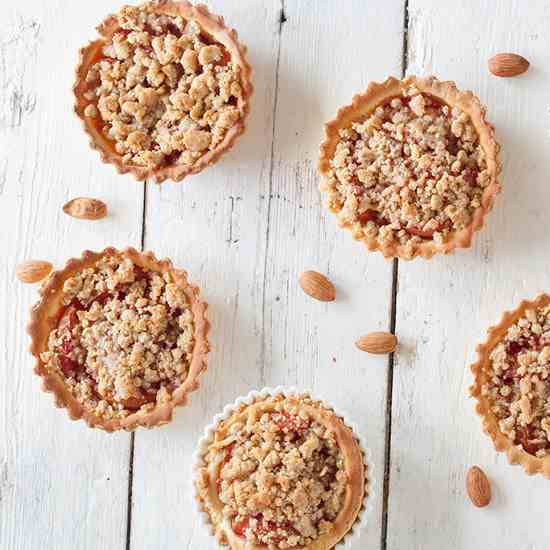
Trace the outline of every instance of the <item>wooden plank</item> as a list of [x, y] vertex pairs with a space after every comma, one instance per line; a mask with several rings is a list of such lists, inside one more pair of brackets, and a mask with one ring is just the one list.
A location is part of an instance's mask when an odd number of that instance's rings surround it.
[[218, 0], [207, 3], [213, 12], [224, 16], [227, 24], [236, 28], [242, 40], [249, 48], [249, 60], [253, 67], [255, 89], [249, 126], [234, 148], [215, 166], [178, 184], [148, 185], [145, 247], [172, 258], [175, 264], [186, 269], [191, 279], [199, 284], [210, 307], [212, 353], [208, 372], [202, 376], [200, 391], [191, 396], [189, 406], [176, 412], [175, 420], [163, 429], [136, 433], [135, 446], [131, 550], [155, 548], [201, 550], [216, 549], [218, 545], [208, 531], [197, 522], [190, 481], [193, 451], [204, 428], [224, 405], [261, 384], [261, 370], [263, 322], [262, 314], [267, 216], [267, 191], [269, 182], [276, 66], [278, 49], [280, 4], [278, 0], [229, 2]]
[[[341, 233], [321, 207], [316, 167], [323, 123], [371, 79], [379, 79], [400, 71], [403, 15], [398, 5], [381, 10], [381, 4], [354, 2], [289, 3], [285, 11], [286, 20], [281, 27], [279, 2], [246, 1], [234, 7], [220, 1], [212, 3], [213, 8], [237, 26], [249, 47], [256, 88], [250, 130], [224, 162], [180, 186], [165, 186], [147, 191], [146, 247], [169, 255], [202, 283], [212, 307], [214, 353], [202, 389], [166, 429], [136, 434], [131, 548], [135, 550], [154, 545], [172, 549], [185, 542], [188, 549], [214, 549], [218, 546], [194, 518], [187, 482], [192, 451], [203, 427], [222, 406], [237, 396], [264, 385], [295, 385], [328, 395], [334, 404], [351, 411], [373, 453], [378, 479], [378, 499], [363, 543], [375, 548], [380, 544], [381, 486], [384, 461], [386, 358], [368, 358], [353, 347], [354, 338], [364, 332], [389, 326], [392, 264], [367, 253], [346, 234]], [[335, 304], [322, 305], [304, 296], [296, 285], [299, 272], [312, 267], [328, 273], [338, 286], [339, 296]], [[384, 51], [369, 61], [368, 72], [349, 55], [335, 55], [335, 48], [346, 41], [346, 51]]]
[[[404, 347], [396, 360], [393, 400], [392, 455], [387, 550], [442, 548], [453, 550], [478, 548], [535, 550], [549, 547], [550, 525], [545, 519], [549, 483], [540, 477], [528, 478], [519, 467], [510, 467], [503, 456], [495, 453], [488, 437], [484, 435], [466, 390], [473, 380], [467, 366], [473, 360], [475, 345], [483, 338], [487, 327], [523, 298], [548, 289], [547, 257], [550, 247], [544, 227], [550, 195], [547, 170], [548, 148], [548, 93], [550, 77], [546, 69], [550, 61], [550, 1], [544, 0], [488, 3], [471, 0], [442, 6], [438, 0], [410, 0], [409, 73], [436, 74], [478, 94], [489, 109], [489, 119], [495, 123], [503, 149], [504, 170], [503, 179], [504, 191], [488, 221], [488, 226], [477, 238], [474, 248], [451, 257], [434, 259], [429, 262], [400, 263], [397, 302], [397, 332]], [[479, 463], [493, 482], [494, 502], [484, 510], [475, 509], [465, 497], [464, 480], [467, 467]], [[529, 73], [516, 79], [498, 79], [487, 72], [487, 58], [500, 51], [518, 52], [533, 62]]]
[[[381, 540], [382, 488], [384, 465], [386, 392], [388, 358], [370, 356], [356, 349], [353, 343], [358, 337], [373, 330], [389, 330], [392, 281], [392, 264], [378, 255], [370, 254], [345, 231], [338, 228], [332, 215], [322, 207], [316, 170], [319, 144], [323, 137], [323, 123], [333, 118], [338, 108], [349, 103], [354, 94], [365, 89], [368, 82], [400, 74], [402, 54], [402, 24], [404, 19], [401, 3], [357, 2], [290, 2], [286, 8], [287, 21], [283, 26], [270, 210], [265, 293], [265, 336], [266, 346], [264, 380], [269, 385], [282, 384], [310, 388], [350, 414], [372, 452], [377, 495], [369, 526], [357, 548], [378, 548]], [[299, 274], [308, 268], [328, 274], [337, 287], [337, 301], [329, 304], [318, 303], [303, 294], [297, 283]]]
[[[14, 270], [16, 263], [32, 257], [50, 260], [60, 267], [70, 255], [79, 255], [83, 248], [99, 249], [109, 244], [139, 246], [141, 231], [142, 187], [100, 163], [99, 156], [88, 148], [87, 140], [72, 112], [71, 89], [78, 48], [94, 36], [94, 27], [113, 7], [108, 0], [82, 3], [21, 1], [14, 3], [3, 3], [0, 8], [2, 27], [0, 31], [0, 212], [3, 260], [0, 270], [0, 325], [4, 336], [0, 364], [0, 547], [9, 550], [52, 548], [57, 550], [110, 548], [123, 549], [125, 545], [129, 434], [110, 435], [87, 428], [83, 422], [71, 422], [64, 411], [57, 410], [50, 395], [41, 393], [38, 380], [33, 373], [25, 329], [30, 305], [37, 299], [35, 288], [15, 281]], [[72, 219], [61, 212], [62, 205], [71, 198], [82, 195], [96, 196], [107, 202], [111, 210], [109, 218], [95, 223]]]

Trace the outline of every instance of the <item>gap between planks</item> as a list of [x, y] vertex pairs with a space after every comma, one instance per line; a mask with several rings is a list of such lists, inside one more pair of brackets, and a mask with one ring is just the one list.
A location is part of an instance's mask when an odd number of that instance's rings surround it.
[[[265, 240], [264, 267], [263, 271], [264, 277], [262, 288], [262, 327], [265, 327], [265, 312], [267, 279], [266, 274], [268, 260], [270, 240], [270, 227], [273, 183], [275, 142], [276, 120], [278, 100], [280, 60], [282, 37], [282, 32], [283, 26], [287, 19], [285, 11], [285, 0], [280, 0], [280, 11], [278, 33], [277, 55], [275, 65], [274, 98], [273, 100], [271, 148], [270, 154], [269, 185], [267, 195], [267, 214]], [[262, 334], [260, 361], [260, 385], [262, 388], [265, 384], [265, 340]]]
[[[380, 549], [387, 550], [388, 506], [390, 482], [391, 458], [392, 421], [393, 389], [395, 356], [393, 352], [388, 359], [387, 393], [386, 400], [386, 422], [384, 476], [383, 479], [381, 540]], [[393, 258], [392, 281], [392, 289], [390, 311], [390, 332], [395, 334], [396, 328], [397, 299], [398, 285], [399, 263], [398, 258]], [[403, 9], [403, 32], [401, 78], [405, 78], [408, 67], [408, 43], [409, 21], [409, 0], [404, 0]]]
[[[127, 505], [126, 535], [125, 550], [130, 550], [131, 546], [132, 509], [133, 499], [133, 477], [134, 461], [135, 439], [135, 431], [132, 431], [130, 435], [129, 465], [128, 470], [128, 482]], [[148, 183], [146, 179], [143, 183], [142, 213], [141, 224], [141, 230], [140, 249], [143, 253], [145, 249], [146, 229], [147, 190]]]

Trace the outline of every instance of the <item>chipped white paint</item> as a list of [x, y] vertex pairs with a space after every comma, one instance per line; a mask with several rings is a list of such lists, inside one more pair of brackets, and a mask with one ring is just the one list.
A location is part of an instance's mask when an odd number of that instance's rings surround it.
[[[403, 2], [399, 0], [287, 0], [282, 24], [280, 0], [211, 0], [209, 6], [236, 27], [250, 51], [256, 89], [249, 129], [220, 164], [181, 184], [147, 185], [144, 245], [188, 270], [191, 279], [201, 284], [210, 306], [214, 350], [201, 389], [168, 427], [135, 433], [130, 549], [215, 550], [217, 544], [195, 519], [189, 484], [192, 451], [204, 425], [228, 402], [260, 386], [283, 384], [312, 389], [352, 415], [372, 453], [378, 484], [371, 521], [356, 550], [381, 548], [388, 359], [367, 356], [354, 348], [353, 342], [361, 333], [389, 327], [393, 266], [376, 255], [369, 255], [321, 209], [315, 167], [323, 123], [369, 81], [401, 74]], [[396, 328], [402, 344], [395, 365], [387, 549], [546, 550], [550, 529], [544, 520], [546, 485], [541, 479], [529, 479], [494, 455], [465, 394], [471, 378], [465, 367], [480, 334], [502, 309], [544, 288], [548, 278], [544, 257], [548, 252], [543, 230], [548, 192], [544, 162], [548, 157], [549, 52], [550, 0], [503, 0], [491, 4], [469, 0], [454, 7], [434, 0], [410, 0], [409, 72], [435, 73], [476, 91], [487, 104], [504, 145], [505, 191], [473, 250], [452, 257], [400, 265]], [[78, 47], [93, 36], [93, 26], [117, 6], [107, 0], [88, 2], [22, 0], [0, 6], [0, 219], [4, 260], [0, 267], [0, 325], [3, 336], [0, 357], [0, 544], [2, 550], [126, 548], [130, 435], [96, 433], [53, 408], [50, 396], [41, 394], [31, 370], [24, 327], [35, 290], [14, 280], [16, 263], [31, 256], [59, 262], [87, 247], [141, 245], [143, 186], [99, 163], [70, 112], [72, 72]], [[495, 483], [495, 504], [484, 511], [471, 508], [463, 495], [464, 472], [472, 462], [482, 465]], [[518, 51], [532, 61], [532, 71], [517, 80], [498, 80], [487, 74], [486, 59], [498, 50]], [[307, 299], [295, 282], [305, 268], [327, 272], [337, 287], [338, 301], [327, 305]], [[110, 217], [95, 223], [72, 219], [61, 212], [62, 204], [77, 195], [93, 195], [109, 203]]]
[[407, 62], [408, 74], [427, 75], [432, 63], [434, 43], [426, 38], [431, 35], [431, 27], [434, 23], [434, 19], [427, 16], [426, 12], [409, 2], [408, 15], [408, 39]]
[[36, 105], [36, 97], [34, 91], [30, 91], [25, 84], [25, 74], [27, 70], [36, 61], [37, 45], [41, 26], [34, 16], [26, 18], [17, 13], [14, 21], [4, 21], [4, 26], [0, 31], [0, 129], [17, 127], [21, 125], [23, 117], [32, 112]]

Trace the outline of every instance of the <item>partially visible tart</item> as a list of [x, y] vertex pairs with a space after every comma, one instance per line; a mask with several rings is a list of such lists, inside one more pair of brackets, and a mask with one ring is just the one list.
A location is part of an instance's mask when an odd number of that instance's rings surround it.
[[138, 6], [125, 6], [116, 14], [108, 17], [98, 28], [101, 37], [82, 49], [74, 87], [75, 109], [91, 139], [91, 145], [99, 150], [104, 161], [115, 164], [120, 172], [130, 172], [138, 179], [153, 178], [158, 182], [168, 179], [179, 181], [189, 174], [196, 173], [216, 161], [223, 152], [231, 147], [236, 137], [243, 132], [251, 95], [250, 68], [245, 58], [245, 47], [239, 43], [236, 32], [225, 27], [223, 19], [210, 13], [205, 6], [194, 6], [185, 0], [153, 0]]
[[31, 352], [36, 358], [35, 372], [42, 377], [44, 389], [55, 394], [57, 406], [66, 407], [72, 419], [83, 418], [89, 425], [110, 431], [144, 426], [151, 427], [171, 420], [173, 407], [185, 403], [188, 394], [198, 388], [198, 376], [206, 367], [208, 323], [205, 316], [207, 305], [199, 299], [199, 290], [188, 283], [185, 272], [174, 268], [169, 260], [158, 261], [151, 253], [141, 253], [131, 248], [121, 251], [108, 248], [98, 253], [85, 251], [80, 259], [70, 259], [63, 269], [52, 274], [41, 289], [41, 298], [32, 310], [28, 331], [31, 337]]
[[250, 404], [243, 404], [228, 418], [220, 422], [204, 453], [196, 484], [201, 507], [208, 514], [219, 542], [236, 550], [270, 549], [277, 550], [297, 548], [323, 550], [333, 548], [351, 529], [361, 510], [366, 490], [366, 468], [361, 450], [353, 433], [331, 409], [305, 395], [279, 395], [260, 396]]
[[438, 253], [448, 253], [458, 247], [469, 247], [474, 232], [482, 227], [485, 214], [491, 209], [495, 195], [501, 190], [497, 180], [500, 169], [498, 156], [499, 147], [495, 140], [493, 127], [485, 120], [485, 110], [472, 92], [458, 90], [452, 82], [439, 81], [435, 77], [419, 78], [411, 76], [403, 80], [389, 78], [383, 83], [370, 83], [365, 93], [354, 96], [352, 104], [339, 110], [336, 118], [325, 125], [326, 138], [321, 148], [319, 169], [322, 177], [321, 187], [329, 209], [335, 213], [339, 224], [350, 229], [355, 238], [364, 242], [370, 250], [380, 250], [384, 256], [411, 259], [417, 256], [429, 258]]
[[476, 411], [482, 417], [484, 430], [492, 439], [497, 451], [505, 451], [511, 464], [522, 464], [528, 474], [542, 473], [545, 477], [550, 478], [550, 295], [542, 294], [533, 301], [523, 301], [515, 311], [505, 313], [500, 323], [489, 329], [487, 341], [477, 348], [479, 359], [471, 367], [475, 377], [475, 383], [470, 389], [471, 395], [477, 399]]

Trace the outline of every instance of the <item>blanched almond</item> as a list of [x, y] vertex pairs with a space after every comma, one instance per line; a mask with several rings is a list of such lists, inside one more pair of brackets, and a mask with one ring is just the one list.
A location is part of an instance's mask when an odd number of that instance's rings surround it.
[[397, 339], [395, 335], [388, 332], [373, 332], [359, 338], [355, 343], [356, 347], [363, 351], [374, 354], [385, 354], [394, 352], [397, 346]]
[[47, 277], [54, 267], [50, 262], [37, 260], [29, 260], [18, 265], [16, 269], [16, 275], [19, 280], [25, 283], [35, 283], [40, 281]]
[[336, 292], [333, 284], [323, 275], [314, 271], [306, 271], [301, 274], [299, 278], [299, 283], [304, 292], [313, 298], [325, 302], [334, 301]]
[[103, 202], [97, 199], [84, 197], [79, 197], [70, 201], [63, 206], [63, 211], [70, 216], [81, 219], [96, 220], [103, 218], [107, 216], [107, 205]]

